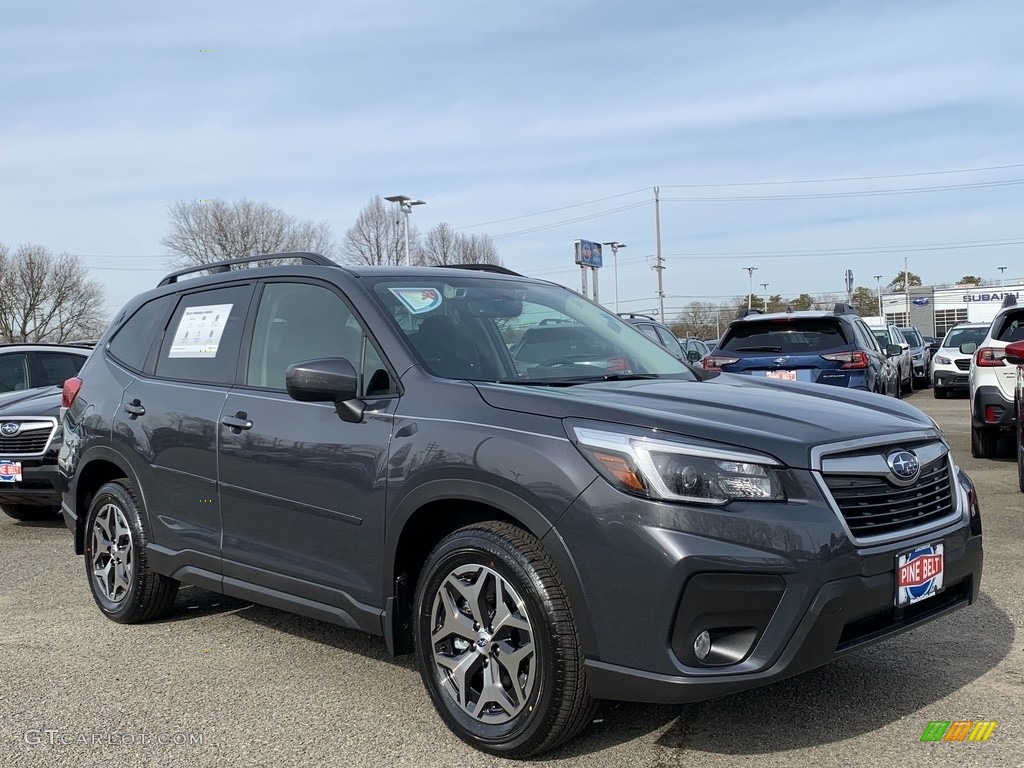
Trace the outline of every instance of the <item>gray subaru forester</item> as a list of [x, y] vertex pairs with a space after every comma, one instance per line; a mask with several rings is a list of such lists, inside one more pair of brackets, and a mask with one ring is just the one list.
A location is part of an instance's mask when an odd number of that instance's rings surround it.
[[981, 521], [975, 491], [934, 422], [911, 405], [878, 394], [702, 371], [682, 362], [618, 317], [566, 288], [496, 268], [343, 268], [316, 254], [283, 254], [229, 262], [171, 275], [119, 312], [79, 376], [64, 389], [63, 511], [96, 603], [106, 617], [125, 624], [152, 619], [171, 610], [182, 582], [382, 636], [395, 654], [416, 652], [424, 684], [440, 716], [457, 735], [481, 751], [523, 758], [560, 745], [589, 723], [596, 699], [685, 703], [778, 681], [944, 615], [977, 599], [982, 571]]

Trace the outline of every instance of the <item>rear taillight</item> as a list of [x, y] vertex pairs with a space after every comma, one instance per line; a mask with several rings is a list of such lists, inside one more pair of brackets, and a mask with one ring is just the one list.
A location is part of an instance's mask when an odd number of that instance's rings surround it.
[[867, 355], [861, 351], [850, 352], [821, 355], [823, 359], [836, 362], [843, 362], [842, 369], [864, 369], [868, 367], [869, 363]]
[[66, 380], [63, 385], [62, 392], [62, 408], [70, 408], [77, 396], [81, 388], [83, 381], [78, 377], [73, 377]]
[[1006, 364], [1002, 358], [1002, 350], [984, 347], [977, 350], [975, 357], [975, 364], [979, 367], [994, 367], [1005, 366]]
[[722, 366], [729, 365], [738, 362], [740, 358], [732, 356], [708, 355], [702, 362], [703, 368], [709, 370], [720, 370]]

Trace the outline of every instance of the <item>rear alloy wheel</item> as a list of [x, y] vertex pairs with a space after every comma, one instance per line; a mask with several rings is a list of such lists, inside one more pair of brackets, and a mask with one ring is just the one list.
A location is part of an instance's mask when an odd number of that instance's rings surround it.
[[167, 612], [173, 605], [180, 582], [155, 573], [149, 569], [145, 552], [146, 540], [135, 489], [127, 480], [119, 480], [103, 485], [93, 498], [86, 520], [84, 548], [85, 567], [89, 585], [96, 603], [107, 618], [120, 623], [135, 623], [150, 620]]
[[0, 509], [5, 514], [12, 519], [25, 522], [34, 521], [47, 521], [55, 519], [60, 511], [59, 507], [52, 507], [25, 505], [3, 505]]
[[984, 429], [980, 429], [972, 426], [971, 431], [971, 447], [972, 457], [977, 458], [990, 458], [995, 457], [998, 438], [998, 434], [994, 430]]
[[595, 704], [587, 692], [582, 651], [565, 590], [548, 555], [534, 536], [509, 523], [487, 522], [459, 529], [440, 542], [428, 559], [417, 583], [415, 638], [420, 672], [435, 707], [452, 732], [475, 748], [503, 757], [524, 758], [553, 748], [572, 737], [590, 721]]

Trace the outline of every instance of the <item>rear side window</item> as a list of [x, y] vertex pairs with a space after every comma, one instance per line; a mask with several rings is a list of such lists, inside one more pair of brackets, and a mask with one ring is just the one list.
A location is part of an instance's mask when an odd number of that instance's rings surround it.
[[807, 320], [784, 320], [764, 322], [745, 322], [734, 326], [720, 348], [725, 351], [797, 354], [822, 352], [847, 345], [851, 342], [846, 331], [836, 321], [811, 319]]
[[995, 340], [1010, 343], [1020, 341], [1024, 341], [1024, 309], [1017, 311], [1009, 312], [1002, 318], [999, 331], [994, 337]]
[[182, 296], [165, 331], [156, 367], [157, 377], [215, 384], [226, 384], [234, 382], [243, 327], [253, 288], [251, 284], [204, 291]]
[[41, 380], [36, 382], [35, 386], [51, 386], [62, 384], [66, 380], [77, 375], [86, 359], [85, 355], [54, 352], [36, 352], [35, 357], [38, 366], [38, 370], [42, 376]]
[[122, 325], [108, 345], [107, 349], [110, 355], [127, 367], [138, 372], [144, 371], [146, 362], [154, 343], [158, 341], [167, 315], [176, 297], [169, 295], [148, 302], [141, 307]]
[[25, 389], [29, 388], [29, 375], [27, 355], [23, 352], [0, 355], [0, 392], [7, 392]]

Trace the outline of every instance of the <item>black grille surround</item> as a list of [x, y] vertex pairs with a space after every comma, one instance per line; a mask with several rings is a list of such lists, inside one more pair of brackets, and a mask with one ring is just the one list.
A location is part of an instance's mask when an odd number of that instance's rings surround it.
[[[14, 436], [6, 436], [0, 433], [0, 458], [31, 456], [38, 456], [44, 453], [57, 426], [55, 422], [29, 429], [24, 429]], [[33, 425], [40, 422], [36, 419], [32, 419]]]
[[964, 359], [957, 359], [953, 362], [957, 368], [962, 371], [969, 371], [971, 363], [971, 358]]
[[871, 539], [882, 536], [892, 536], [905, 532], [909, 534], [951, 515], [955, 507], [955, 492], [948, 457], [944, 456], [922, 467], [919, 478], [913, 485], [902, 487], [896, 486], [885, 477], [856, 475], [824, 475], [825, 483], [853, 536], [858, 539]]

